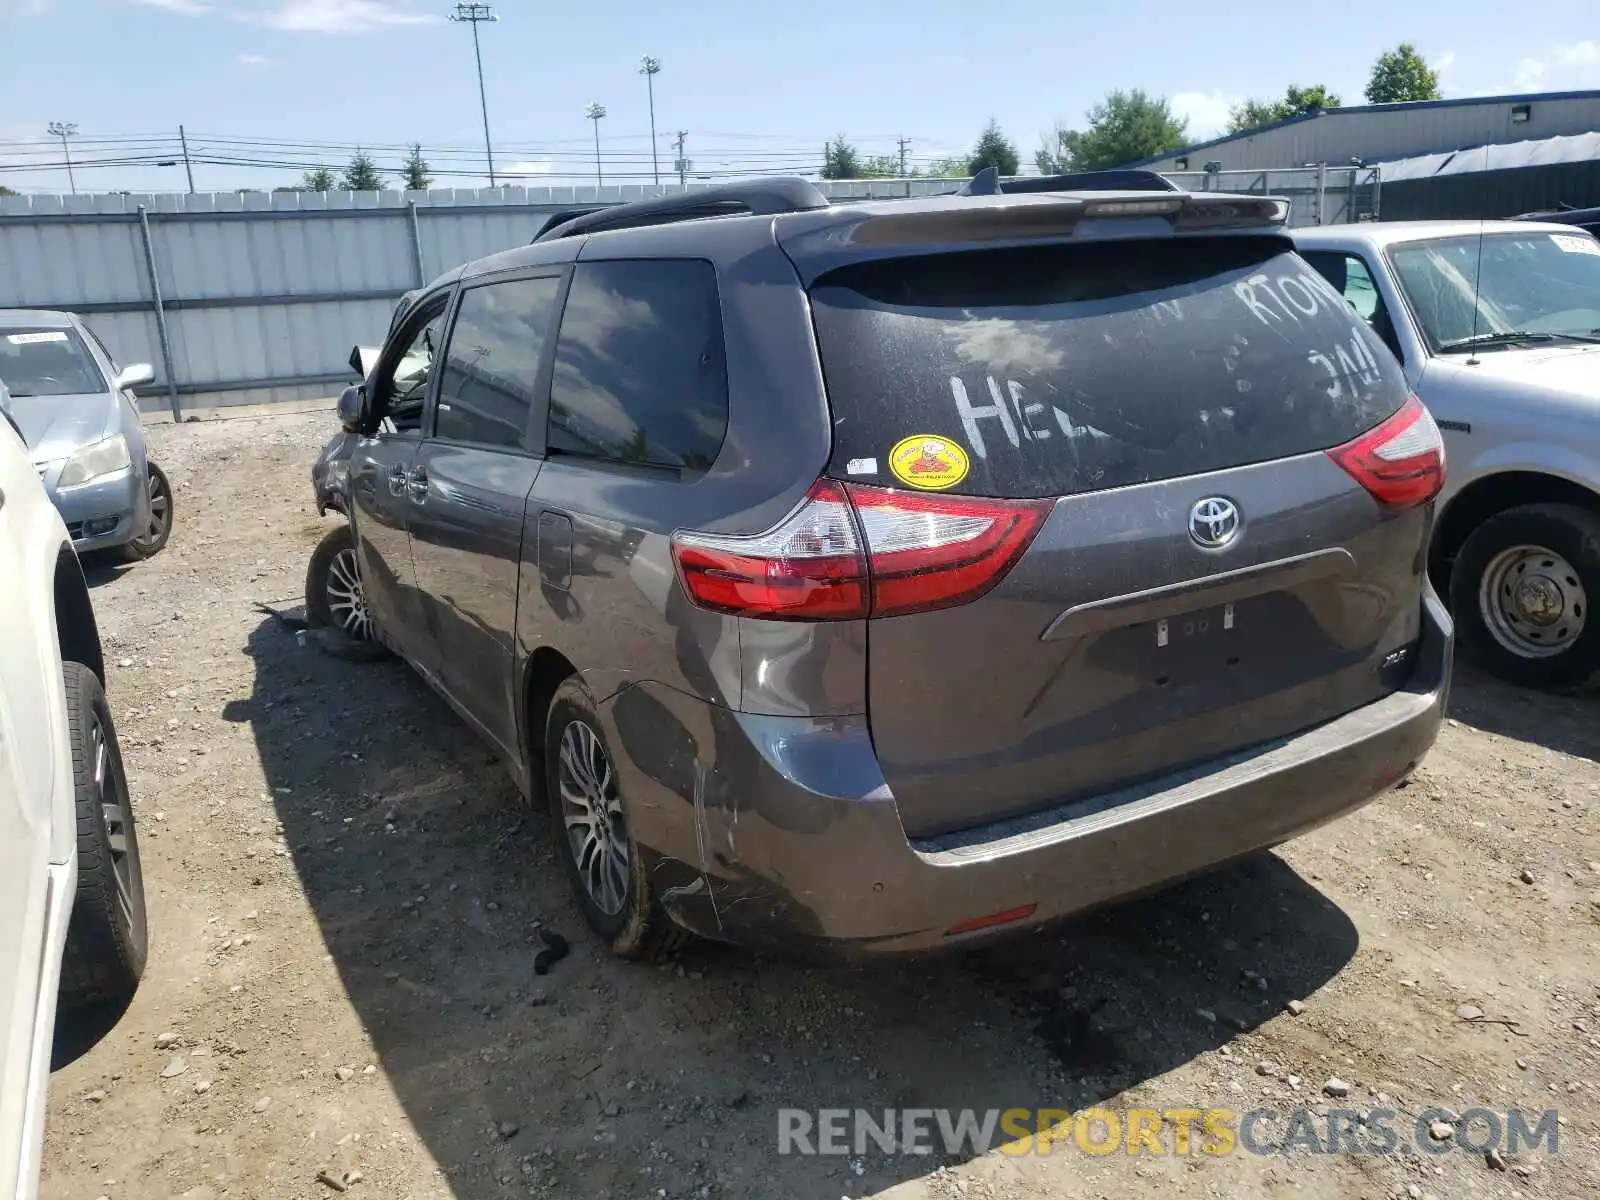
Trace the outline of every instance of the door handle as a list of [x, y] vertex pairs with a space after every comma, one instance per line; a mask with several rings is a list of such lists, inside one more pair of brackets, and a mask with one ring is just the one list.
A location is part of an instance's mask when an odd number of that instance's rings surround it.
[[416, 503], [422, 503], [426, 498], [428, 490], [428, 477], [425, 469], [419, 467], [407, 477], [407, 490], [412, 501]]
[[390, 469], [388, 477], [388, 488], [391, 495], [400, 496], [406, 492], [409, 481], [409, 475], [403, 467], [396, 466]]

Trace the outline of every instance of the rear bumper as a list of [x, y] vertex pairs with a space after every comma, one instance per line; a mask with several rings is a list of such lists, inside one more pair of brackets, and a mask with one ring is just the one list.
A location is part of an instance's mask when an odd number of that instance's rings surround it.
[[[657, 891], [672, 918], [703, 936], [790, 951], [815, 950], [831, 957], [858, 958], [968, 944], [1026, 928], [1150, 890], [1296, 836], [1363, 805], [1409, 774], [1436, 739], [1448, 693], [1453, 632], [1449, 616], [1431, 591], [1426, 598], [1415, 671], [1407, 688], [1311, 730], [1124, 791], [935, 839], [908, 840], [861, 718], [818, 720], [757, 717], [713, 709], [674, 693], [647, 705], [615, 698], [608, 708], [636, 837], [657, 856]], [[1002, 925], [951, 935], [953, 925], [1012, 910], [1028, 911]]]

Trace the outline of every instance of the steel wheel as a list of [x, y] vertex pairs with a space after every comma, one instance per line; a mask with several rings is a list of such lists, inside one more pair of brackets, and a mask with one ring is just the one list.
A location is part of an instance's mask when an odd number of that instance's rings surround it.
[[578, 872], [591, 901], [605, 916], [615, 916], [625, 908], [630, 871], [629, 840], [612, 766], [596, 731], [584, 721], [574, 720], [562, 731], [557, 776], [564, 828]]
[[365, 602], [354, 548], [347, 548], [338, 552], [329, 563], [325, 588], [328, 607], [334, 625], [353, 638], [366, 639], [371, 635], [371, 622]]
[[1486, 627], [1499, 646], [1524, 659], [1550, 658], [1565, 651], [1578, 639], [1584, 628], [1588, 612], [1586, 595], [1577, 571], [1562, 555], [1542, 546], [1524, 544], [1509, 547], [1497, 554], [1482, 573], [1479, 591], [1479, 607]]
[[96, 717], [89, 732], [94, 786], [110, 852], [118, 907], [130, 928], [134, 925], [134, 890], [138, 883], [134, 877], [136, 864], [130, 852], [129, 830], [131, 825], [128, 798], [120, 784], [117, 773], [110, 769], [108, 748], [104, 728]]

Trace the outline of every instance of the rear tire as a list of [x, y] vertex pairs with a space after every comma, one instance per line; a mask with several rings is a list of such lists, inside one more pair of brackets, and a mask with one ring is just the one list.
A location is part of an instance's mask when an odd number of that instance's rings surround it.
[[63, 663], [77, 815], [78, 878], [60, 982], [60, 1003], [67, 1009], [126, 999], [136, 990], [147, 960], [148, 931], [141, 865], [129, 791], [110, 709], [100, 683], [89, 668], [77, 663]]
[[1459, 643], [1472, 660], [1504, 681], [1531, 688], [1557, 692], [1581, 691], [1600, 683], [1600, 619], [1588, 610], [1600, 600], [1600, 514], [1573, 505], [1545, 504], [1511, 508], [1488, 519], [1466, 539], [1451, 568], [1450, 597]]
[[150, 505], [150, 524], [138, 537], [117, 549], [124, 561], [135, 562], [151, 558], [162, 550], [169, 540], [173, 521], [173, 499], [171, 486], [163, 471], [153, 462], [147, 464], [147, 483]]
[[627, 960], [658, 961], [680, 949], [691, 937], [667, 916], [652, 893], [643, 857], [628, 827], [616, 771], [591, 694], [577, 676], [570, 676], [557, 687], [547, 715], [543, 781], [551, 811], [557, 852], [587, 924], [614, 955]]

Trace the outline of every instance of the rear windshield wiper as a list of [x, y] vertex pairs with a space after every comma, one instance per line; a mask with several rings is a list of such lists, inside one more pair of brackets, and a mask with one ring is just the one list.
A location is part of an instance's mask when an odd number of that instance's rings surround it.
[[1443, 343], [1440, 349], [1446, 352], [1465, 349], [1493, 347], [1524, 342], [1538, 342], [1567, 341], [1590, 344], [1600, 344], [1600, 337], [1591, 334], [1557, 333], [1542, 331], [1510, 331], [1506, 332], [1488, 332]]

